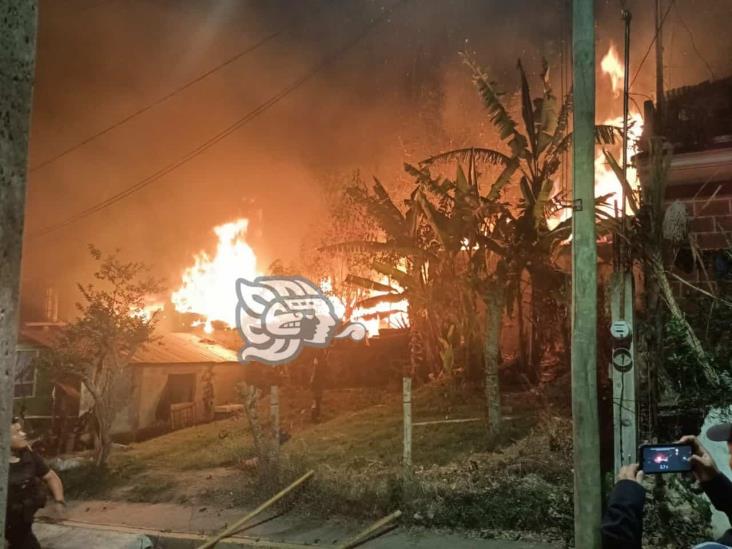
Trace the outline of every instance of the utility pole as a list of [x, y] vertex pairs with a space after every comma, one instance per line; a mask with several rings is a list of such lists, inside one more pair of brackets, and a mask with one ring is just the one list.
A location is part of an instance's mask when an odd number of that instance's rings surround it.
[[573, 0], [573, 96], [574, 102], [573, 177], [572, 278], [572, 338], [571, 361], [574, 458], [574, 520], [575, 546], [584, 549], [600, 549], [601, 486], [597, 392], [597, 259], [594, 204], [595, 60], [594, 0]]
[[35, 61], [35, 51], [37, 12], [36, 0], [0, 0], [0, 102], [0, 259], [0, 343], [0, 531], [4, 531], [7, 499], [8, 466], [10, 454], [10, 426], [13, 410], [14, 376], [17, 338], [21, 255], [25, 202], [29, 129]]
[[656, 24], [656, 39], [655, 43], [656, 63], [656, 107], [655, 128], [656, 134], [663, 135], [665, 130], [663, 126], [665, 113], [664, 71], [663, 62], [663, 35], [662, 31], [664, 14], [662, 13], [663, 5], [662, 0], [656, 0], [655, 20]]

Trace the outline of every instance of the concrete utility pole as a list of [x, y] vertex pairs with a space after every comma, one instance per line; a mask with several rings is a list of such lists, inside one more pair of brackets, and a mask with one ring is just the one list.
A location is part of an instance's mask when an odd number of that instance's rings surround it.
[[6, 509], [9, 454], [9, 427], [13, 411], [15, 349], [17, 337], [20, 272], [26, 182], [29, 129], [35, 61], [37, 6], [35, 0], [0, 0], [0, 531], [4, 531]]
[[594, 202], [595, 57], [594, 0], [573, 0], [573, 89], [574, 111], [573, 168], [573, 198], [574, 204], [572, 242], [572, 348], [571, 352], [574, 459], [574, 520], [575, 546], [584, 549], [600, 549], [601, 487], [597, 393], [597, 259]]

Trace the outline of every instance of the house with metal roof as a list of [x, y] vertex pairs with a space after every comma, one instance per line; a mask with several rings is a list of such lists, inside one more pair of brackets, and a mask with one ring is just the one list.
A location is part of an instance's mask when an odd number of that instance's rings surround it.
[[[239, 403], [238, 384], [244, 380], [245, 369], [237, 360], [236, 352], [193, 333], [160, 333], [134, 355], [127, 371], [118, 384], [116, 398], [118, 410], [112, 432], [119, 438], [135, 440], [213, 419], [216, 407]], [[45, 373], [35, 367], [32, 359], [43, 349], [52, 346], [62, 326], [25, 325], [20, 331], [18, 354], [19, 366], [16, 377], [16, 408], [23, 407], [28, 418], [38, 425], [48, 423], [55, 417], [54, 408], [60, 395], [57, 383], [51, 382]], [[93, 402], [84, 387], [77, 381], [69, 383], [71, 394], [77, 389], [77, 403], [73, 413], [78, 416], [89, 410]]]

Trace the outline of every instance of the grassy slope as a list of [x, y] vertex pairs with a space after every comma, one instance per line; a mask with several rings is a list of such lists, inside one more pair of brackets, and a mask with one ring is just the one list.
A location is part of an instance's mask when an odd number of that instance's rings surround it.
[[[501, 440], [487, 441], [484, 422], [415, 427], [413, 442], [415, 482], [405, 485], [401, 482], [402, 422], [400, 393], [363, 390], [332, 391], [325, 394], [323, 422], [313, 426], [309, 421], [309, 396], [306, 391], [284, 390], [281, 394], [281, 426], [293, 436], [282, 448], [282, 477], [287, 480], [310, 468], [316, 469], [316, 477], [299, 497], [298, 506], [316, 512], [376, 516], [400, 507], [411, 521], [439, 526], [463, 526], [486, 530], [524, 530], [542, 532], [571, 529], [571, 487], [571, 472], [567, 469], [572, 449], [566, 445], [572, 434], [567, 419], [539, 417], [531, 409], [535, 402], [528, 395], [517, 395], [507, 405], [514, 420], [508, 420]], [[246, 419], [238, 417], [179, 431], [115, 452], [103, 480], [87, 469], [66, 472], [65, 479], [72, 497], [112, 497], [138, 501], [189, 501], [222, 505], [251, 504], [262, 500], [254, 471], [243, 465], [255, 455]], [[414, 395], [414, 422], [446, 418], [483, 417], [483, 404], [480, 395], [466, 395], [448, 385], [435, 385], [420, 388]], [[260, 418], [268, 420], [268, 398], [261, 400]], [[218, 484], [209, 472], [227, 468]]]

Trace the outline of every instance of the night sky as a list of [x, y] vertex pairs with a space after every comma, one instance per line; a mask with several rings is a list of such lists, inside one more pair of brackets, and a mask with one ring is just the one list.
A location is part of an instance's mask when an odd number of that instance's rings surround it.
[[[544, 55], [556, 69], [555, 86], [559, 87], [563, 29], [569, 26], [568, 2], [557, 0], [272, 0], [41, 0], [23, 272], [24, 321], [37, 315], [44, 287], [54, 285], [61, 293], [61, 311], [69, 311], [75, 296], [74, 283], [89, 275], [87, 242], [108, 250], [120, 247], [128, 258], [148, 262], [173, 285], [196, 251], [214, 246], [213, 226], [243, 215], [253, 220], [249, 240], [265, 268], [273, 259], [294, 257], [309, 226], [323, 216], [324, 197], [319, 180], [348, 176], [356, 168], [365, 176], [378, 175], [387, 182], [399, 180], [402, 162], [435, 152], [449, 145], [485, 144], [487, 122], [458, 52], [468, 47], [505, 91], [515, 91], [517, 57], [536, 75]], [[726, 29], [732, 15], [732, 0], [678, 0], [666, 22], [667, 87], [691, 84], [731, 74], [732, 39]], [[83, 219], [43, 235], [38, 234], [179, 161], [250, 112], [290, 87], [292, 91], [225, 138], [131, 196]], [[634, 13], [632, 73], [646, 50], [653, 33], [652, 1], [626, 2]], [[604, 54], [610, 40], [621, 43], [620, 1], [598, 2], [598, 56]], [[655, 63], [652, 50], [633, 91], [640, 94], [653, 93]], [[147, 107], [249, 47], [253, 50], [154, 107]], [[600, 111], [613, 111], [605, 82], [600, 82]], [[325, 59], [331, 61], [299, 86], [292, 86]], [[124, 123], [120, 121], [145, 108], [145, 112]], [[117, 126], [96, 139], [88, 138], [112, 126]]]

